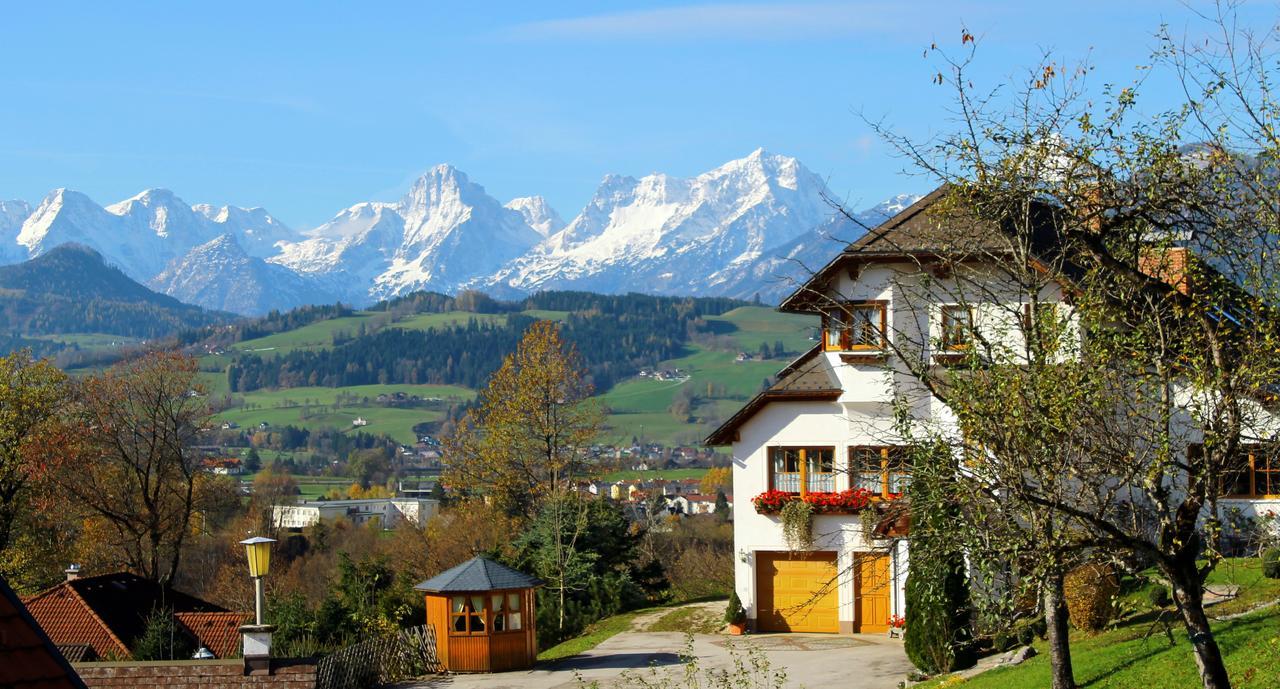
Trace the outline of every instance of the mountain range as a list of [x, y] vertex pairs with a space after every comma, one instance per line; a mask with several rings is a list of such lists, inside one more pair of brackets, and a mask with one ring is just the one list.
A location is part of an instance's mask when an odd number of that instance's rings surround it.
[[862, 232], [914, 201], [915, 196], [898, 196], [848, 218], [834, 210], [826, 184], [794, 158], [759, 151], [688, 179], [657, 173], [642, 177], [606, 176], [585, 208], [567, 222], [539, 195], [500, 202], [458, 169], [442, 164], [424, 173], [397, 202], [358, 202], [317, 228], [294, 231], [263, 209], [188, 204], [167, 190], [153, 189], [104, 208], [79, 192], [58, 188], [33, 207], [22, 201], [0, 201], [0, 263], [20, 263], [69, 242], [91, 248], [134, 280], [182, 301], [212, 309], [247, 314], [340, 300], [357, 306], [423, 289], [453, 294], [470, 288], [508, 297], [552, 289], [752, 298], [775, 302]]

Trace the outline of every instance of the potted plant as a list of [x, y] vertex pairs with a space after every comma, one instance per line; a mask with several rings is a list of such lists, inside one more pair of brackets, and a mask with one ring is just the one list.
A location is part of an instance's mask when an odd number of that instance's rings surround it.
[[890, 616], [888, 620], [889, 634], [889, 638], [898, 638], [902, 637], [905, 626], [905, 619], [901, 616], [895, 614]]
[[729, 599], [725, 614], [725, 621], [728, 625], [728, 630], [731, 635], [741, 635], [744, 633], [746, 624], [746, 613], [735, 590], [731, 595]]

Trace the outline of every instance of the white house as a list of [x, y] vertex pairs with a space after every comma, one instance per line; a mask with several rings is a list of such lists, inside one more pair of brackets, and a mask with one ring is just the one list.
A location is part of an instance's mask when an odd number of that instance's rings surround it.
[[[999, 332], [1002, 319], [1018, 318], [1028, 308], [1014, 288], [1005, 299], [999, 271], [980, 265], [965, 265], [967, 282], [990, 273], [983, 303], [954, 303], [954, 294], [962, 289], [954, 275], [929, 269], [929, 259], [959, 246], [981, 245], [995, 229], [943, 226], [927, 211], [946, 191], [940, 188], [857, 240], [779, 306], [783, 312], [830, 314], [829, 303], [840, 303], [841, 316], [824, 315], [821, 341], [778, 373], [777, 382], [751, 400], [707, 438], [707, 445], [732, 447], [736, 589], [755, 630], [848, 633], [886, 631], [890, 615], [905, 615], [904, 588], [909, 553], [902, 521], [865, 519], [854, 509], [832, 509], [813, 518], [814, 548], [794, 553], [784, 541], [781, 520], [774, 509], [758, 510], [753, 499], [772, 490], [800, 497], [865, 489], [875, 505], [888, 506], [909, 486], [910, 470], [895, 423], [895, 403], [905, 402], [911, 416], [946, 428], [951, 415], [893, 356], [889, 338], [903, 337], [922, 344], [934, 364], [944, 364], [966, 345], [966, 332]], [[1280, 509], [1280, 468], [1251, 457], [1248, 477], [1242, 478], [1238, 492], [1223, 502], [1249, 514]], [[1071, 314], [1060, 286], [1049, 284], [1036, 299]]]
[[438, 500], [415, 498], [377, 498], [369, 499], [304, 501], [294, 504], [273, 506], [273, 522], [277, 528], [300, 529], [317, 523], [322, 520], [346, 519], [355, 524], [363, 524], [378, 518], [383, 528], [390, 529], [398, 525], [402, 520], [419, 525], [423, 524], [439, 511]]

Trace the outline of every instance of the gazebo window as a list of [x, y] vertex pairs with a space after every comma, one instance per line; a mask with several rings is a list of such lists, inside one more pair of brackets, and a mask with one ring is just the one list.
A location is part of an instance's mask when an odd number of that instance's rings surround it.
[[453, 596], [451, 600], [451, 629], [453, 634], [486, 634], [485, 613], [485, 597], [481, 595], [471, 596]]
[[517, 593], [509, 593], [507, 594], [494, 594], [491, 598], [492, 622], [492, 629], [494, 633], [522, 630], [521, 596]]

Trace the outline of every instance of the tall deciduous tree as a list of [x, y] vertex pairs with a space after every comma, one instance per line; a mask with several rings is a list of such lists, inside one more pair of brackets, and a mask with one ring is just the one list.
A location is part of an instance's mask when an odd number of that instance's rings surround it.
[[[955, 451], [973, 454], [956, 493], [980, 497], [991, 511], [1007, 506], [1067, 539], [1053, 539], [1064, 549], [1085, 549], [1151, 563], [1170, 581], [1204, 687], [1220, 689], [1231, 685], [1203, 605], [1204, 582], [1221, 557], [1219, 497], [1233, 490], [1245, 467], [1243, 448], [1272, 455], [1277, 424], [1267, 409], [1280, 368], [1274, 353], [1280, 332], [1276, 170], [1280, 157], [1271, 37], [1239, 32], [1231, 3], [1224, 3], [1205, 41], [1186, 42], [1165, 34], [1156, 60], [1186, 85], [1188, 103], [1170, 112], [1141, 114], [1137, 106], [1141, 82], [1092, 94], [1083, 84], [1089, 68], [1070, 69], [1047, 58], [1013, 94], [976, 92], [967, 70], [973, 55], [946, 62], [936, 81], [956, 89], [959, 119], [955, 134], [924, 144], [889, 134], [889, 140], [922, 169], [949, 183], [950, 212], [933, 219], [938, 228], [962, 233], [979, 227], [982, 236], [958, 236], [946, 256], [920, 257], [919, 275], [933, 275], [913, 317], [929, 320], [924, 309], [950, 302], [970, 309], [966, 350], [942, 363], [933, 356], [939, 343], [898, 331], [892, 342], [904, 365], [956, 416]], [[1041, 324], [1040, 300], [1057, 290], [1064, 299], [1058, 309], [1074, 351], [1029, 360], [1020, 343], [1034, 342]], [[990, 327], [1015, 323], [1022, 335], [1009, 339]], [[1036, 549], [1027, 554], [1043, 562], [1060, 549]], [[1055, 678], [1055, 686], [1069, 686], [1068, 675]], [[975, 42], [963, 31], [965, 51]]]
[[481, 495], [511, 515], [529, 519], [536, 514], [544, 498], [565, 492], [595, 467], [587, 452], [598, 433], [602, 418], [599, 407], [589, 399], [593, 388], [585, 379], [574, 348], [561, 340], [556, 323], [540, 320], [529, 327], [515, 352], [509, 355], [481, 393], [478, 406], [462, 419], [445, 441], [445, 481], [449, 488]]
[[82, 383], [77, 408], [81, 436], [77, 451], [70, 453], [55, 474], [60, 488], [73, 498], [72, 503], [106, 524], [112, 547], [123, 564], [140, 575], [168, 585], [178, 573], [200, 495], [198, 485], [204, 478], [194, 446], [198, 435], [211, 418], [195, 360], [175, 353], [155, 353], [118, 365]]
[[12, 543], [16, 523], [26, 508], [32, 482], [41, 474], [51, 449], [55, 445], [58, 428], [57, 420], [67, 398], [66, 376], [49, 361], [34, 359], [29, 351], [11, 352], [0, 359], [0, 554]]

